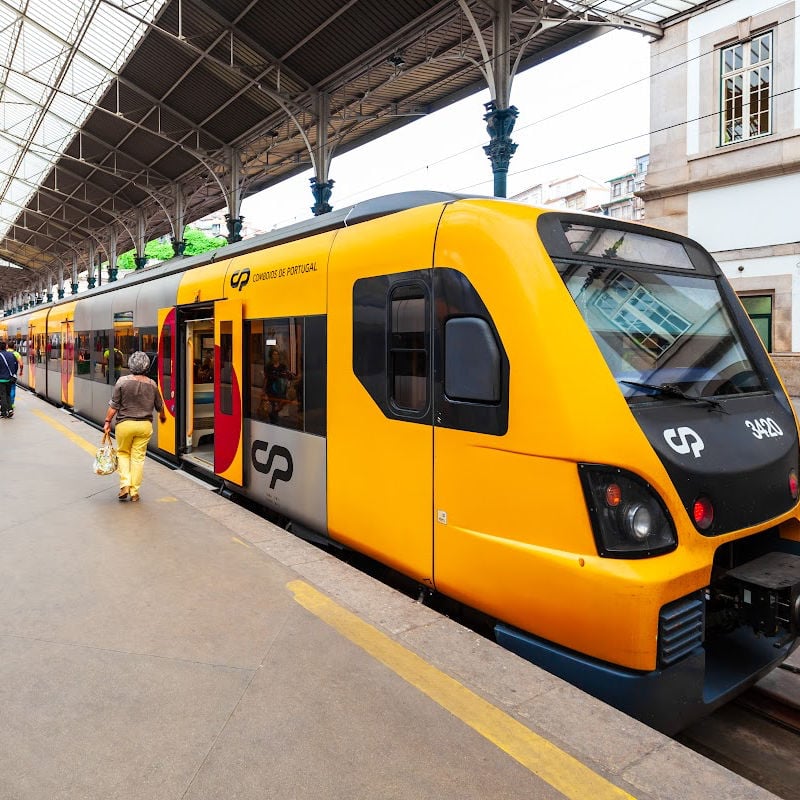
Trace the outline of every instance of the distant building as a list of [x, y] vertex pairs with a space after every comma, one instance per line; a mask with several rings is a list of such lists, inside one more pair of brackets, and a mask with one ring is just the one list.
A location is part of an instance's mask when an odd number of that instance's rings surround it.
[[[191, 227], [195, 228], [212, 237], [227, 237], [228, 233], [228, 229], [225, 217], [226, 213], [226, 209], [221, 209], [191, 223]], [[247, 217], [244, 217], [241, 232], [242, 239], [246, 239], [265, 232], [264, 230], [249, 224]]]
[[568, 178], [559, 179], [551, 182], [536, 185], [514, 196], [510, 199], [532, 205], [584, 211], [599, 211], [608, 196], [608, 189], [603, 184], [583, 175], [576, 175]]
[[634, 170], [607, 181], [609, 185], [609, 198], [603, 208], [603, 213], [613, 218], [631, 220], [643, 220], [645, 215], [644, 201], [635, 193], [641, 191], [644, 187], [649, 161], [649, 153], [636, 158]]
[[701, 5], [666, 26], [663, 38], [652, 43], [650, 167], [643, 192], [648, 222], [690, 236], [710, 250], [735, 289], [792, 394], [800, 394], [800, 305], [795, 312], [792, 299], [800, 296], [800, 227], [798, 223], [798, 197], [800, 193], [800, 108], [797, 85], [800, 27], [797, 23], [798, 3], [769, 0], [728, 1]]

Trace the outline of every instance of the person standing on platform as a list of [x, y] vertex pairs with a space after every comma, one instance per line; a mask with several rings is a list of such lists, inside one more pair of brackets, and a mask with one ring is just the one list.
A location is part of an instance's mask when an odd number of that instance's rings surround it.
[[13, 411], [10, 404], [10, 390], [12, 385], [15, 384], [18, 368], [18, 363], [15, 357], [7, 352], [7, 343], [4, 341], [0, 341], [0, 415], [4, 418], [9, 418], [13, 416]]
[[[16, 350], [15, 343], [12, 339], [7, 346], [7, 351], [11, 353], [17, 360], [18, 366], [17, 378], [22, 376], [24, 367], [22, 355]], [[10, 417], [14, 412], [16, 389], [16, 380], [10, 384]]]
[[147, 446], [153, 432], [152, 414], [156, 410], [162, 423], [166, 421], [163, 401], [156, 383], [146, 375], [151, 361], [145, 352], [135, 351], [127, 361], [130, 374], [120, 377], [115, 384], [103, 427], [104, 433], [109, 433], [112, 419], [117, 416], [115, 434], [117, 443], [118, 467], [120, 486], [118, 497], [121, 502], [129, 499], [133, 502], [139, 501]]

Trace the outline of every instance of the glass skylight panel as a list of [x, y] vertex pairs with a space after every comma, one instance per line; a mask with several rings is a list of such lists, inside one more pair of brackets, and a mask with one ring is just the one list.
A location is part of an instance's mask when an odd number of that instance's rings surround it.
[[70, 41], [74, 39], [75, 30], [77, 26], [91, 9], [92, 5], [80, 0], [59, 0], [58, 4], [50, 0], [30, 0], [25, 13], [31, 21], [41, 26], [41, 31], [65, 41]]
[[[0, 171], [15, 168], [21, 180], [8, 182], [4, 201], [0, 201], [0, 236], [6, 235], [11, 224], [45, 176], [73, 139], [85, 119], [147, 30], [147, 25], [160, 11], [167, 0], [145, 0], [133, 3], [128, 0], [47, 0], [3, 0], [0, 11]], [[8, 171], [0, 179], [9, 180]]]

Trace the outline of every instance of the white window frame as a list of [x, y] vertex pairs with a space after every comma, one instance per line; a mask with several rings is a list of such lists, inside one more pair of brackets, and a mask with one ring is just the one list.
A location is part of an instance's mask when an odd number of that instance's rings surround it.
[[[772, 92], [774, 76], [773, 64], [774, 58], [774, 39], [772, 31], [763, 32], [720, 49], [720, 132], [720, 145], [734, 144], [772, 134]], [[738, 104], [736, 98], [731, 95], [730, 89], [738, 85], [739, 95]], [[757, 85], [755, 89], [750, 88], [754, 79]], [[766, 115], [766, 125], [761, 118]], [[757, 88], [760, 81], [763, 88]]]

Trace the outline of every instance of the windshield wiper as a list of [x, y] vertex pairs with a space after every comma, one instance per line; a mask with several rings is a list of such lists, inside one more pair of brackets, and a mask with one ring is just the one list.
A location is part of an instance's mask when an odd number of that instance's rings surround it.
[[654, 391], [658, 397], [675, 397], [697, 403], [705, 404], [710, 406], [717, 410], [728, 413], [720, 402], [711, 398], [690, 396], [674, 384], [664, 383], [659, 385], [642, 382], [619, 379], [620, 383], [634, 387]]

